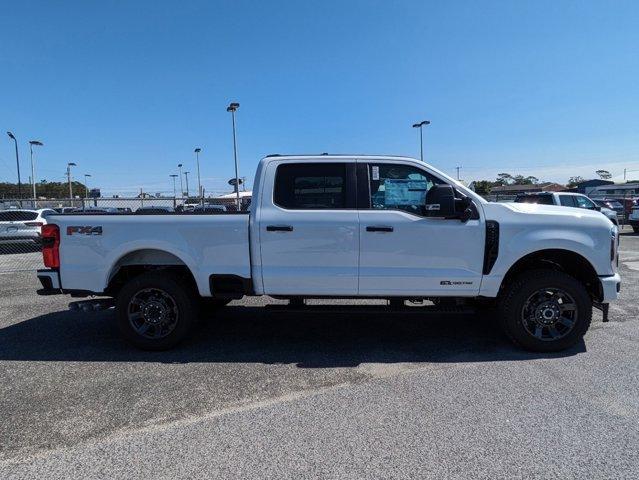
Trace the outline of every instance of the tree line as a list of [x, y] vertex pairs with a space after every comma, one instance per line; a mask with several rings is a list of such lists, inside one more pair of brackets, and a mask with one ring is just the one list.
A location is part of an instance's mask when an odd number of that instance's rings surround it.
[[[38, 197], [44, 197], [50, 199], [61, 199], [69, 197], [69, 186], [68, 182], [49, 182], [45, 180], [36, 184], [36, 192]], [[19, 198], [19, 191], [17, 183], [0, 182], [0, 198]], [[82, 182], [72, 181], [73, 197], [84, 197], [86, 192], [86, 187]], [[28, 183], [22, 183], [22, 198], [32, 198], [32, 186]]]
[[[513, 185], [535, 185], [541, 182], [537, 177], [532, 176], [514, 175], [507, 173], [499, 173], [494, 181], [488, 180], [479, 180], [474, 182], [475, 192], [484, 195], [490, 194], [491, 190], [496, 186]], [[571, 176], [566, 185], [567, 188], [574, 188], [580, 183], [585, 181], [583, 177], [579, 176]], [[609, 180], [612, 176], [610, 172], [606, 170], [598, 170], [595, 172], [602, 180]]]

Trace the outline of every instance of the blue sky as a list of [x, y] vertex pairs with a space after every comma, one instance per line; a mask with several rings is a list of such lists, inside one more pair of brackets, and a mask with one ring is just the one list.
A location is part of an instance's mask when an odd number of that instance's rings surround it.
[[[270, 153], [385, 153], [419, 156], [418, 132], [410, 126], [421, 118], [433, 121], [424, 131], [426, 161], [452, 174], [459, 165], [463, 179], [492, 178], [501, 170], [565, 182], [570, 175], [594, 176], [594, 169], [607, 168], [619, 176], [624, 168], [639, 170], [639, 3], [634, 1], [448, 1], [224, 1], [108, 1], [18, 2], [3, 6], [0, 18], [0, 128], [14, 131], [20, 142], [23, 180], [29, 175], [27, 139], [41, 139], [46, 145], [37, 151], [36, 177], [61, 181], [67, 161], [77, 162], [76, 174], [92, 173], [92, 182], [108, 193], [132, 193], [141, 187], [150, 192], [171, 191], [170, 175], [180, 162], [195, 173], [193, 148], [200, 145], [203, 182], [208, 191], [227, 191], [226, 180], [233, 175], [231, 127], [226, 105], [232, 100], [240, 102], [238, 133], [240, 173], [252, 179], [259, 158]], [[4, 134], [0, 146], [0, 179], [16, 180], [13, 145]]]

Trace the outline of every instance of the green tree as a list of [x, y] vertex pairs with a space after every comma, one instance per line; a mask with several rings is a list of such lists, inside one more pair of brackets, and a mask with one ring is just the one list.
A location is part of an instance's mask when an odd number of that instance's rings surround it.
[[[37, 196], [52, 199], [57, 199], [68, 198], [69, 194], [69, 187], [67, 182], [48, 182], [44, 180], [36, 184]], [[0, 183], [0, 197], [5, 198], [18, 198], [18, 188], [17, 184], [9, 183]], [[73, 181], [72, 186], [74, 196], [83, 197], [86, 191], [86, 187], [83, 183]], [[22, 198], [30, 198], [32, 194], [32, 188], [30, 184], [22, 184]]]
[[496, 185], [500, 186], [513, 184], [514, 180], [513, 176], [507, 173], [499, 173], [495, 182]]
[[494, 185], [494, 182], [487, 180], [479, 180], [474, 182], [474, 190], [477, 194], [484, 195], [488, 195]]
[[578, 184], [584, 181], [584, 179], [580, 176], [573, 176], [569, 178], [567, 185], [567, 187], [572, 188], [576, 187], [577, 185]]

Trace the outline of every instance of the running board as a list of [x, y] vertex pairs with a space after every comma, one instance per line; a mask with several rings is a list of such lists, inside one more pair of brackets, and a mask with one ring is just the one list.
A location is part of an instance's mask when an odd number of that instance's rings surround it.
[[269, 304], [264, 307], [268, 312], [287, 313], [312, 313], [345, 314], [378, 314], [382, 313], [408, 315], [440, 314], [442, 313], [465, 314], [472, 314], [476, 313], [475, 309], [467, 306], [441, 306], [431, 305], [415, 307], [401, 306], [397, 307], [393, 307], [386, 305], [297, 305], [275, 304]]

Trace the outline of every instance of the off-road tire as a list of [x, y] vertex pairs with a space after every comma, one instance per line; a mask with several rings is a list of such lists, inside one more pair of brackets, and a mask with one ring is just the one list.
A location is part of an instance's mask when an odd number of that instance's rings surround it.
[[[552, 352], [564, 350], [571, 347], [581, 340], [590, 326], [592, 315], [592, 301], [584, 285], [571, 276], [563, 272], [549, 269], [536, 269], [519, 274], [506, 285], [500, 296], [498, 304], [499, 322], [504, 332], [513, 343], [530, 351], [543, 352]], [[536, 292], [545, 288], [552, 289], [561, 289], [573, 298], [577, 307], [573, 329], [559, 339], [543, 340], [537, 338], [526, 329], [522, 318], [524, 307], [528, 299]]]

